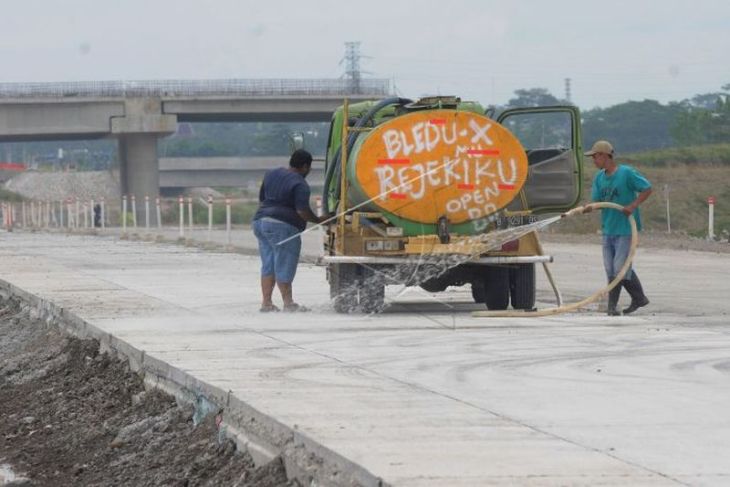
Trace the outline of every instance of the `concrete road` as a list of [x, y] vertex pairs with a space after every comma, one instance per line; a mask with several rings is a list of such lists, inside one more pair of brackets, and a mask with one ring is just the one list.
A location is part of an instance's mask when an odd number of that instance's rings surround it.
[[[629, 317], [610, 318], [595, 310], [546, 318], [473, 318], [468, 289], [456, 289], [437, 295], [388, 287], [387, 295], [394, 305], [380, 316], [343, 316], [332, 312], [323, 268], [303, 264], [295, 282], [295, 299], [313, 308], [311, 314], [259, 314], [258, 262], [255, 256], [204, 252], [190, 247], [119, 240], [114, 238], [0, 232], [0, 279], [56, 303], [149, 354], [222, 389], [231, 391], [237, 398], [394, 485], [729, 485], [730, 477], [730, 260], [726, 255], [681, 251], [640, 249], [636, 265], [652, 304]], [[546, 250], [557, 258], [553, 270], [568, 302], [586, 296], [604, 284], [599, 247], [588, 245], [550, 244]], [[539, 306], [550, 306], [551, 293], [543, 278], [539, 283]]]

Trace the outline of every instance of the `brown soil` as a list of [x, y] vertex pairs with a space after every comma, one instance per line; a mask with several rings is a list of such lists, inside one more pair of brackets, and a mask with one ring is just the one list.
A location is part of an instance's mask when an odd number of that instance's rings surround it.
[[8, 464], [18, 479], [6, 485], [135, 485], [190, 486], [194, 485], [293, 486], [298, 484], [288, 481], [282, 460], [278, 459], [257, 469], [248, 453], [238, 451], [232, 441], [219, 438], [215, 415], [210, 415], [194, 427], [192, 406], [179, 407], [172, 397], [155, 390], [145, 390], [141, 376], [130, 371], [126, 363], [99, 351], [98, 342], [73, 338], [30, 317], [17, 300], [0, 298], [0, 450], [0, 466]]

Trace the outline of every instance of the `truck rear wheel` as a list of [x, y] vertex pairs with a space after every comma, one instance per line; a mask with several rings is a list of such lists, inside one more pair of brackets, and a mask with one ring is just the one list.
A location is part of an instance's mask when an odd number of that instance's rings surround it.
[[485, 289], [484, 280], [478, 281], [473, 281], [471, 285], [471, 291], [473, 299], [475, 303], [485, 303]]
[[484, 299], [487, 309], [492, 310], [505, 310], [509, 305], [510, 291], [509, 282], [509, 268], [498, 266], [489, 266], [487, 269], [486, 278], [484, 281]]
[[339, 313], [351, 313], [358, 310], [358, 293], [357, 268], [355, 264], [330, 264], [328, 267], [328, 277], [330, 288], [330, 296], [333, 302], [335, 311]]
[[531, 310], [535, 308], [536, 294], [536, 277], [534, 264], [521, 264], [514, 267], [509, 270], [509, 287], [511, 298], [511, 304], [514, 309], [527, 310]]

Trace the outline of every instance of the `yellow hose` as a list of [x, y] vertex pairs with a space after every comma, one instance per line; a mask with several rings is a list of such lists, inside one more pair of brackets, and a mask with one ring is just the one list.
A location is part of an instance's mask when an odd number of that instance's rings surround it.
[[[472, 313], [472, 316], [479, 317], [536, 317], [554, 315], [574, 311], [591, 303], [599, 299], [606, 294], [621, 282], [629, 268], [635, 255], [638, 243], [638, 232], [633, 214], [628, 216], [632, 232], [631, 237], [631, 244], [628, 256], [622, 268], [613, 280], [605, 287], [586, 298], [578, 302], [563, 305], [556, 307], [532, 311], [508, 310], [477, 311]], [[563, 215], [565, 217], [570, 217], [584, 213], [584, 209], [589, 207], [592, 209], [615, 209], [621, 211], [624, 207], [615, 203], [607, 202], [598, 202], [575, 208]]]

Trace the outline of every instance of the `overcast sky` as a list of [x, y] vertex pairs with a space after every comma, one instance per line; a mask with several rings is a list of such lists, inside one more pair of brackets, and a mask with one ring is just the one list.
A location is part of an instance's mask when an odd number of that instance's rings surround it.
[[583, 108], [606, 106], [629, 100], [655, 99], [664, 102], [718, 90], [730, 81], [730, 0], [615, 0], [611, 2], [587, 0], [386, 0], [349, 1], [311, 0], [296, 1], [263, 0], [0, 0], [3, 21], [0, 30], [0, 82], [162, 79], [260, 78], [337, 78], [343, 73], [344, 42], [361, 41], [361, 66], [367, 76], [393, 79], [400, 95], [415, 97], [425, 94], [454, 94], [487, 104], [507, 102], [516, 88], [544, 87], [560, 98], [565, 95], [565, 78], [572, 78], [572, 100]]

